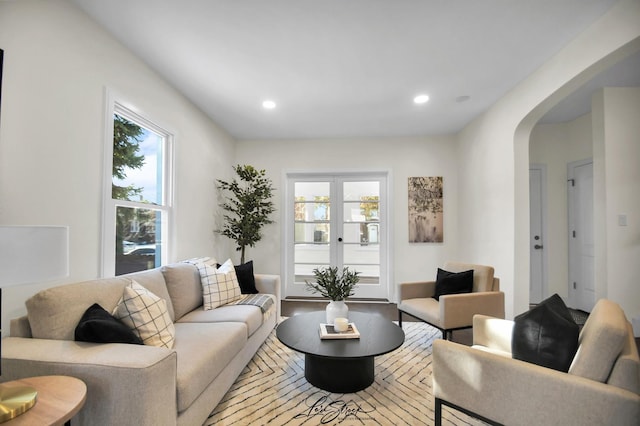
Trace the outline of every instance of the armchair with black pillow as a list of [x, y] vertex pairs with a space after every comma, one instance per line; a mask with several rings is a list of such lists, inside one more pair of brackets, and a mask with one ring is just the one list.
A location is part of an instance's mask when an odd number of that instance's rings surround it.
[[640, 360], [631, 325], [620, 306], [610, 300], [599, 299], [579, 334], [577, 325], [566, 315], [568, 311], [559, 297], [556, 294], [536, 307], [516, 317], [514, 321], [477, 315], [473, 319], [473, 347], [437, 339], [433, 345], [432, 371], [436, 426], [442, 423], [443, 405], [475, 417], [493, 425], [636, 425], [640, 416]]
[[399, 325], [402, 326], [402, 315], [407, 314], [431, 325], [441, 330], [445, 339], [451, 339], [453, 331], [472, 327], [474, 314], [481, 314], [501, 318], [505, 317], [504, 302], [504, 293], [499, 290], [499, 279], [494, 276], [494, 268], [490, 266], [456, 262], [447, 262], [442, 269], [438, 268], [436, 281], [430, 281], [403, 283], [399, 285], [399, 300], [398, 304], [399, 318]]

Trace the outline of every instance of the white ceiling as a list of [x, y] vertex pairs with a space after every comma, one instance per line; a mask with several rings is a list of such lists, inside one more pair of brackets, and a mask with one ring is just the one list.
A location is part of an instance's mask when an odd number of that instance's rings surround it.
[[[70, 0], [84, 10], [206, 113], [236, 139], [280, 139], [385, 137], [448, 134], [459, 130], [542, 64], [611, 7], [616, 0], [181, 0]], [[415, 105], [412, 100], [418, 93], [427, 93], [431, 99], [425, 105]], [[274, 110], [263, 110], [260, 102], [270, 98], [278, 104]], [[559, 110], [545, 120], [567, 119], [566, 110]], [[640, 76], [637, 58], [632, 65], [636, 72], [620, 71], [625, 75]], [[456, 101], [460, 96], [470, 96], [466, 102]], [[566, 107], [576, 113], [578, 106], [571, 104]]]

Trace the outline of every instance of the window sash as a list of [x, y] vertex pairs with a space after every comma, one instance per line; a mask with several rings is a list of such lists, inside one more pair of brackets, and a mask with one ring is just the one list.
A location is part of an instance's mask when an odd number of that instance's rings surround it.
[[[116, 271], [116, 220], [118, 207], [143, 209], [161, 212], [161, 237], [160, 264], [167, 264], [172, 250], [173, 210], [173, 134], [127, 106], [112, 91], [107, 90], [107, 104], [105, 110], [105, 134], [103, 202], [102, 229], [101, 277], [114, 276]], [[114, 199], [112, 197], [112, 186], [113, 178], [112, 174], [114, 125], [114, 113], [161, 136], [164, 140], [162, 165], [161, 174], [162, 172], [161, 204]]]

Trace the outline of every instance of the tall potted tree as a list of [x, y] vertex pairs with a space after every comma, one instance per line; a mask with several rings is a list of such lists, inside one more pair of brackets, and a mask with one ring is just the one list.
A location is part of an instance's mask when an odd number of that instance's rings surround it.
[[258, 170], [250, 165], [238, 165], [233, 167], [237, 177], [230, 182], [218, 179], [218, 187], [223, 193], [225, 200], [221, 205], [222, 209], [226, 212], [223, 217], [225, 221], [223, 227], [217, 232], [235, 241], [237, 246], [236, 251], [241, 251], [241, 264], [245, 264], [245, 252], [247, 246], [252, 247], [262, 238], [261, 230], [265, 225], [273, 223], [269, 216], [276, 210], [271, 198], [274, 190], [271, 180], [266, 175], [265, 170]]

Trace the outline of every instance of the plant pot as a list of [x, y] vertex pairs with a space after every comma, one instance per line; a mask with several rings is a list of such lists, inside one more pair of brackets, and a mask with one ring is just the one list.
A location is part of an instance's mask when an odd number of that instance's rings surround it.
[[326, 308], [326, 318], [327, 324], [334, 324], [334, 319], [339, 317], [348, 318], [348, 307], [344, 301], [330, 301]]

